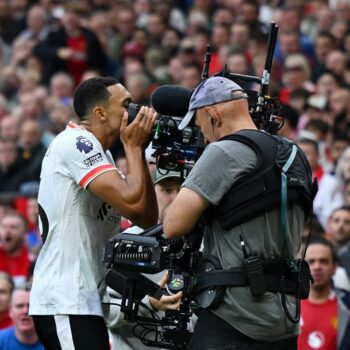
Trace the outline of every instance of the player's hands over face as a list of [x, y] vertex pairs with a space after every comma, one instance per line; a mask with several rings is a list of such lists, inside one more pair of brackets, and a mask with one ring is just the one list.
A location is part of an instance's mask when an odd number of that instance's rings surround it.
[[145, 149], [148, 145], [150, 139], [150, 135], [156, 120], [157, 113], [151, 108], [144, 106], [142, 106], [136, 117], [134, 121], [127, 126], [128, 113], [126, 112], [124, 113], [120, 129], [120, 138], [125, 147], [127, 145], [134, 146], [140, 146]]
[[[153, 308], [159, 311], [164, 311], [168, 309], [170, 309], [174, 310], [179, 309], [182, 295], [181, 291], [173, 295], [163, 295], [160, 300], [157, 300], [149, 296], [149, 300]], [[159, 283], [160, 287], [162, 288], [166, 285], [168, 278], [168, 273], [166, 272], [163, 276]]]

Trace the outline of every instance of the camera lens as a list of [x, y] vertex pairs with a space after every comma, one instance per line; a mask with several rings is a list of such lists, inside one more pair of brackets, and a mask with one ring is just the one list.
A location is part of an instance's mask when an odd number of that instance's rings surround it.
[[128, 124], [129, 124], [135, 119], [137, 114], [141, 108], [141, 106], [137, 104], [131, 103], [130, 103], [128, 107]]

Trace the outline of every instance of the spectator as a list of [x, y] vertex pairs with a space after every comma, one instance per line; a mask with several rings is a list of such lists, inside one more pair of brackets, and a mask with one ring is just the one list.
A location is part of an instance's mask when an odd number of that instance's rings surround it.
[[316, 18], [316, 24], [315, 26], [316, 32], [328, 32], [331, 27], [334, 20], [334, 14], [332, 10], [327, 6], [322, 6], [322, 7], [318, 9], [315, 16]]
[[10, 317], [12, 318], [14, 326], [5, 330], [0, 331], [0, 350], [24, 350], [28, 349], [37, 350], [44, 350], [44, 347], [39, 342], [37, 337], [32, 319], [28, 314], [29, 306], [29, 298], [30, 292], [26, 289], [15, 289], [12, 294], [10, 309]]
[[347, 31], [344, 36], [343, 41], [343, 46], [345, 51], [347, 55], [347, 57], [350, 57], [350, 31]]
[[211, 37], [211, 42], [214, 49], [216, 51], [221, 47], [225, 45], [228, 45], [230, 40], [230, 34], [229, 29], [227, 26], [223, 25], [215, 25], [212, 30]]
[[34, 261], [39, 253], [42, 243], [42, 239], [40, 235], [38, 224], [39, 210], [38, 204], [37, 195], [27, 198], [26, 209], [28, 228], [26, 233], [26, 237], [27, 245], [31, 255], [31, 259], [29, 259]]
[[184, 32], [186, 28], [186, 19], [183, 12], [178, 9], [176, 5], [175, 7], [172, 0], [154, 0], [152, 1], [154, 12], [158, 14], [167, 22], [169, 26], [181, 32]]
[[350, 144], [350, 139], [346, 133], [346, 132], [336, 129], [333, 131], [332, 138], [330, 144], [329, 150], [330, 152], [330, 158], [332, 165], [332, 174], [334, 174], [338, 161], [342, 154], [345, 150]]
[[314, 119], [308, 121], [305, 126], [304, 130], [312, 133], [316, 136], [318, 144], [319, 154], [319, 163], [325, 172], [330, 172], [332, 169], [332, 163], [330, 162], [328, 152], [329, 152], [328, 145], [331, 134], [330, 131], [330, 125], [326, 121], [319, 119]]
[[19, 135], [19, 122], [16, 117], [9, 115], [7, 115], [0, 120], [0, 136], [4, 138], [10, 139], [16, 142], [17, 142]]
[[45, 40], [47, 36], [49, 30], [47, 25], [48, 21], [48, 16], [44, 8], [39, 5], [37, 5], [30, 8], [26, 19], [27, 23], [27, 28], [19, 34], [14, 43], [13, 48], [14, 51], [12, 61], [15, 64], [19, 64], [23, 65], [32, 53], [34, 46]]
[[100, 44], [105, 54], [108, 54], [108, 42], [110, 38], [109, 24], [106, 20], [106, 11], [101, 11], [97, 12], [91, 13], [88, 23], [87, 23], [89, 28], [95, 33], [98, 38]]
[[300, 53], [301, 50], [299, 40], [299, 36], [297, 32], [296, 31], [288, 30], [284, 30], [279, 33], [278, 40], [278, 47], [276, 48], [280, 47], [280, 53], [278, 56], [278, 50], [276, 53], [279, 64], [283, 64], [284, 59], [290, 55]]
[[18, 286], [22, 284], [26, 281], [28, 275], [30, 263], [28, 253], [26, 246], [26, 239], [25, 235], [26, 231], [26, 221], [19, 213], [11, 212], [4, 216], [0, 223], [0, 240], [1, 244], [0, 249], [0, 270], [8, 273], [13, 279], [15, 285]]
[[122, 58], [122, 48], [126, 42], [130, 40], [132, 37], [133, 32], [135, 28], [135, 15], [131, 9], [124, 7], [118, 11], [114, 10], [112, 12], [112, 25], [116, 32], [113, 34], [110, 45], [110, 57], [115, 60], [118, 61]]
[[181, 62], [184, 66], [195, 63], [198, 63], [198, 58], [196, 52], [196, 47], [195, 47], [193, 39], [189, 38], [190, 37], [185, 37], [183, 40], [182, 38], [179, 48], [178, 56]]
[[[350, 279], [350, 242], [349, 242], [338, 251], [339, 261], [339, 263], [345, 270], [348, 278]], [[347, 208], [349, 208], [349, 203]]]
[[[304, 15], [303, 8], [297, 8], [295, 2], [293, 2], [293, 6], [286, 6], [286, 8], [282, 10], [281, 20], [279, 22], [279, 27], [284, 31], [291, 31], [297, 33], [300, 48], [300, 52], [307, 58], [311, 65], [314, 61], [314, 46], [310, 38], [301, 31], [301, 23]], [[278, 54], [278, 47], [277, 46], [276, 50]]]
[[250, 32], [249, 25], [245, 22], [240, 21], [236, 21], [231, 25], [230, 32], [231, 30], [230, 44], [245, 52], [247, 49], [250, 37]]
[[17, 146], [15, 141], [10, 139], [4, 138], [0, 136], [0, 192], [11, 191], [18, 191], [22, 182], [26, 180], [27, 176], [25, 172], [22, 164], [18, 154]]
[[332, 24], [330, 31], [333, 36], [335, 39], [335, 43], [337, 48], [342, 49], [342, 45], [344, 38], [345, 35], [348, 29], [348, 24], [346, 20], [336, 19]]
[[310, 96], [310, 92], [304, 88], [300, 88], [302, 89], [296, 89], [291, 92], [289, 98], [289, 106], [293, 108], [297, 111], [299, 117], [300, 116], [305, 112], [307, 101]]
[[47, 123], [47, 116], [44, 109], [44, 105], [42, 100], [36, 95], [31, 92], [28, 92], [20, 94], [19, 99], [20, 104], [19, 105], [19, 111], [22, 122], [24, 120], [37, 120], [43, 123]]
[[315, 89], [314, 85], [311, 81], [311, 72], [310, 65], [307, 60], [303, 55], [299, 54], [294, 54], [288, 56], [285, 60], [283, 74], [282, 78], [284, 86], [280, 92], [280, 96], [281, 102], [288, 103], [290, 94], [293, 90], [297, 89], [304, 88], [310, 92], [313, 92]]
[[[212, 20], [215, 25], [224, 25], [228, 26], [235, 22], [234, 20], [233, 11], [230, 11], [230, 9], [226, 7], [218, 7], [214, 12], [213, 17], [212, 15]], [[231, 30], [232, 32], [232, 28], [231, 26]]]
[[334, 91], [340, 87], [340, 84], [338, 79], [334, 74], [330, 72], [326, 72], [319, 77], [316, 83], [316, 89], [317, 93], [324, 96], [325, 96], [328, 100], [331, 95], [333, 91]]
[[318, 142], [311, 139], [303, 138], [298, 141], [298, 144], [304, 152], [309, 162], [311, 170], [312, 170], [312, 178], [316, 178], [318, 182], [320, 182], [323, 176], [324, 172], [324, 168], [320, 165], [319, 160], [319, 149]]
[[151, 13], [148, 18], [148, 20], [146, 26], [146, 30], [148, 34], [151, 46], [160, 46], [161, 42], [161, 39], [163, 34], [167, 28], [167, 24], [165, 18], [164, 18], [159, 14], [155, 13]]
[[10, 304], [11, 295], [14, 287], [14, 284], [11, 277], [6, 273], [4, 272], [0, 272], [0, 330], [10, 327], [13, 325], [12, 319], [11, 319], [9, 314]]
[[336, 249], [339, 250], [350, 242], [350, 206], [343, 206], [338, 208], [333, 211], [328, 220], [328, 226], [327, 235], [330, 240], [333, 244]]
[[278, 132], [278, 134], [286, 138], [294, 141], [296, 138], [297, 125], [299, 117], [298, 112], [293, 108], [288, 105], [282, 105], [281, 108], [280, 115], [283, 119], [283, 126]]
[[179, 32], [172, 28], [168, 28], [162, 35], [161, 46], [168, 60], [177, 53], [178, 47], [182, 36]]
[[68, 105], [72, 105], [72, 100], [74, 85], [74, 81], [70, 75], [64, 72], [61, 72], [54, 74], [50, 80], [50, 98], [57, 100], [62, 104], [66, 106]]
[[309, 299], [301, 301], [301, 334], [298, 339], [298, 349], [307, 350], [345, 350], [350, 348], [350, 324], [348, 315], [350, 310], [349, 293], [341, 290], [334, 289], [332, 285], [332, 278], [336, 270], [337, 264], [337, 257], [331, 243], [320, 237], [312, 239], [307, 249], [305, 257], [309, 264], [314, 281], [310, 290]]
[[38, 121], [30, 120], [25, 120], [21, 126], [20, 131], [19, 143], [20, 147], [20, 156], [22, 160], [27, 176], [26, 181], [38, 181], [39, 183], [40, 178], [41, 164], [43, 159], [46, 152], [46, 148], [41, 141], [42, 133], [40, 129], [40, 125]]
[[151, 1], [149, 0], [135, 0], [133, 4], [133, 12], [135, 16], [136, 14], [137, 20], [137, 24], [136, 22], [137, 27], [143, 28], [146, 24], [148, 19], [149, 14], [152, 10], [151, 5]]
[[325, 73], [326, 69], [326, 60], [328, 53], [335, 49], [335, 43], [332, 34], [327, 31], [323, 32], [320, 32], [317, 36], [315, 40], [315, 47], [316, 61], [313, 67], [313, 81], [317, 80], [321, 74]]
[[146, 74], [142, 73], [138, 74], [134, 74], [127, 77], [125, 83], [126, 88], [128, 89], [130, 93], [133, 98], [133, 102], [140, 105], [149, 105], [150, 103], [151, 82], [150, 81]]
[[199, 9], [195, 7], [189, 11], [188, 15], [186, 31], [187, 35], [190, 36], [199, 31], [208, 27], [208, 24], [209, 20], [207, 14]]
[[[9, 107], [8, 102], [5, 96], [1, 94], [0, 95], [0, 121], [9, 114]], [[1, 48], [0, 50], [0, 56], [1, 54]]]
[[56, 135], [63, 131], [70, 120], [74, 119], [74, 112], [72, 106], [67, 106], [63, 105], [57, 102], [50, 107], [49, 114], [49, 127], [44, 132], [41, 141], [47, 148], [55, 136]]
[[34, 5], [36, 6], [32, 6], [28, 12], [27, 18], [27, 26], [26, 30], [20, 33], [16, 39], [16, 40], [31, 41], [35, 43], [45, 40], [48, 32], [48, 26], [47, 26], [49, 18], [48, 14], [43, 7], [39, 5]]
[[346, 54], [342, 51], [338, 50], [333, 50], [328, 53], [325, 60], [325, 65], [327, 69], [331, 72], [341, 81], [343, 80], [344, 75], [346, 67], [346, 62], [347, 58]]
[[184, 64], [181, 59], [180, 57], [176, 56], [171, 59], [170, 60], [168, 66], [168, 73], [172, 84], [180, 84], [180, 83], [183, 78], [183, 70]]
[[[305, 127], [307, 123], [314, 120], [318, 120], [325, 121], [327, 118], [326, 110], [327, 106], [327, 98], [324, 96], [315, 94], [310, 96], [307, 100], [306, 108], [306, 112], [304, 116], [301, 118], [301, 122], [304, 123], [304, 127]], [[301, 126], [300, 124], [299, 127]]]
[[332, 91], [329, 98], [330, 121], [337, 126], [345, 129], [348, 126], [343, 124], [343, 122], [347, 122], [348, 104], [350, 97], [350, 93], [349, 89], [345, 88], [337, 88]]
[[[246, 54], [242, 51], [240, 51], [234, 50], [234, 51], [228, 54], [227, 58], [227, 62], [226, 62], [228, 70], [233, 73], [241, 74], [246, 75], [254, 75], [253, 69], [248, 59]], [[244, 82], [241, 86], [245, 89], [251, 90], [254, 83], [250, 82]]]
[[259, 21], [259, 13], [260, 9], [258, 1], [254, 0], [244, 0], [240, 6], [241, 13], [240, 14], [244, 22], [245, 22], [249, 25], [249, 29], [252, 37], [261, 34], [267, 35], [268, 31], [268, 28], [266, 24]]
[[2, 7], [2, 11], [3, 11], [1, 20], [3, 29], [2, 32], [2, 37], [7, 44], [12, 44], [16, 37], [25, 29], [26, 23], [26, 13], [28, 6], [28, 0], [13, 0], [15, 1], [6, 2]]
[[199, 83], [201, 79], [201, 75], [202, 71], [200, 65], [195, 63], [194, 63], [184, 66], [183, 69], [182, 74], [182, 78], [179, 85], [189, 89], [194, 89]]
[[44, 65], [44, 74], [43, 81], [47, 84], [54, 73], [62, 70], [68, 72], [74, 78], [75, 84], [79, 83], [84, 72], [88, 69], [96, 69], [103, 73], [105, 68], [106, 58], [96, 35], [88, 29], [81, 27], [79, 22], [80, 18], [81, 4], [77, 2], [68, 2], [65, 7], [65, 11], [62, 20], [62, 25], [59, 29], [50, 31], [45, 41], [34, 48], [34, 52], [42, 61]]
[[0, 197], [1, 198], [0, 203], [0, 222], [4, 216], [9, 212], [13, 210], [12, 202], [12, 198], [8, 199], [4, 198], [5, 197]]
[[336, 171], [334, 175], [330, 174], [325, 174], [319, 186], [319, 190], [314, 200], [314, 211], [318, 218], [324, 228], [326, 228], [329, 217], [334, 209], [339, 207], [343, 205], [344, 201], [344, 193], [345, 185], [346, 181], [350, 179], [350, 147], [347, 147], [340, 158], [336, 168]]

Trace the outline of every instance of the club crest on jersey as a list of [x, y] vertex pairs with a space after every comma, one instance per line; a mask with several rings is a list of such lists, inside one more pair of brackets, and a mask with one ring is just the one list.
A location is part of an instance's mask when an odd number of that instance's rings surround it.
[[78, 150], [82, 153], [84, 152], [86, 154], [93, 150], [93, 146], [92, 142], [85, 137], [84, 136], [80, 136], [76, 138], [76, 146]]

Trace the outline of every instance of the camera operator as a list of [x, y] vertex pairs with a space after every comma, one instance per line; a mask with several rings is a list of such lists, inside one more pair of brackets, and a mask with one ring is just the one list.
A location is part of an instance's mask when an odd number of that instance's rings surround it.
[[[66, 130], [59, 134], [51, 144], [43, 160], [38, 200], [43, 246], [35, 267], [30, 304], [30, 313], [33, 317], [39, 339], [47, 349], [97, 349], [104, 350], [110, 349], [107, 328], [104, 321], [101, 303], [101, 298], [105, 291], [105, 284], [98, 288], [103, 276], [104, 267], [102, 261], [105, 244], [109, 237], [118, 232], [121, 215], [125, 217], [141, 227], [147, 228], [156, 224], [158, 216], [157, 204], [154, 189], [145, 158], [145, 149], [156, 118], [156, 113], [148, 107], [142, 107], [133, 122], [128, 125], [128, 107], [132, 99], [131, 94], [113, 77], [96, 77], [82, 82], [75, 91], [74, 100], [74, 108], [79, 120], [79, 125], [72, 122], [68, 123]], [[128, 172], [124, 174], [115, 167], [113, 159], [108, 149], [118, 138], [122, 141], [126, 155]]]
[[[239, 85], [228, 79], [221, 77], [211, 77], [200, 84], [192, 94], [188, 112], [179, 126], [180, 130], [193, 123], [200, 128], [208, 145], [184, 182], [178, 195], [166, 210], [164, 221], [164, 233], [170, 240], [192, 232], [201, 217], [205, 218], [206, 226], [204, 237], [204, 254], [210, 256], [216, 268], [236, 272], [238, 281], [229, 280], [221, 285], [224, 291], [221, 297], [200, 312], [188, 349], [297, 349], [298, 320], [290, 321], [281, 306], [281, 277], [274, 278], [276, 286], [270, 286], [266, 270], [259, 270], [269, 260], [274, 269], [283, 268], [279, 265], [297, 256], [306, 210], [294, 196], [289, 197], [284, 220], [281, 207], [281, 190], [274, 192], [276, 203], [264, 197], [264, 191], [270, 190], [260, 186], [263, 174], [256, 169], [266, 170], [269, 178], [271, 171], [276, 171], [275, 158], [271, 170], [264, 169], [266, 160], [276, 149], [275, 142], [292, 149], [290, 142], [257, 130], [248, 110], [247, 96]], [[311, 193], [311, 173], [305, 157], [298, 147], [294, 145], [296, 152], [295, 160], [291, 162], [290, 170], [298, 166], [294, 180], [305, 184], [305, 188], [296, 194]], [[295, 312], [295, 304], [293, 296], [284, 294], [287, 308], [293, 316]], [[281, 236], [281, 223], [285, 223], [285, 233]], [[288, 185], [288, 196], [292, 193]], [[312, 200], [308, 199], [308, 210]], [[264, 291], [263, 284], [266, 279], [266, 287]], [[278, 291], [269, 291], [274, 287]], [[256, 275], [250, 273], [255, 269]], [[253, 270], [249, 264], [253, 264]]]

